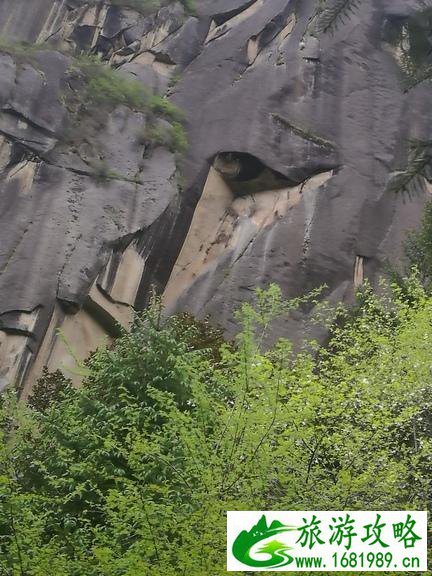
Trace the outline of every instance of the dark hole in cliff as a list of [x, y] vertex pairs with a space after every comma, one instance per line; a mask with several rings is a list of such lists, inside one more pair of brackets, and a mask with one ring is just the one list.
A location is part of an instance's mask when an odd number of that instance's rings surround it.
[[75, 28], [71, 36], [76, 45], [79, 50], [86, 50], [90, 49], [92, 41], [95, 31], [95, 27], [87, 25], [82, 25]]
[[264, 191], [285, 188], [295, 184], [280, 173], [267, 166], [258, 158], [248, 153], [238, 152], [224, 152], [218, 154], [214, 159], [213, 164], [214, 168], [218, 171], [229, 185], [233, 192], [237, 196], [243, 196]]
[[13, 166], [29, 158], [30, 154], [28, 149], [23, 145], [19, 142], [14, 142], [12, 145], [8, 167]]
[[99, 36], [99, 37], [96, 44], [92, 50], [92, 53], [100, 55], [103, 58], [108, 58], [110, 53], [112, 52], [113, 48], [112, 42], [108, 39], [103, 37], [104, 36]]

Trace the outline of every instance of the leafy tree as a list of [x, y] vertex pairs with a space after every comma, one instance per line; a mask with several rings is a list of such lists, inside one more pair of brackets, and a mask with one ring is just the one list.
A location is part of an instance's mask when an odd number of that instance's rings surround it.
[[432, 277], [432, 202], [429, 202], [426, 206], [422, 221], [420, 227], [409, 234], [405, 243], [405, 252], [411, 267], [416, 267], [420, 273], [423, 282], [429, 282]]
[[100, 349], [89, 361], [89, 375], [80, 390], [68, 389], [41, 411], [24, 406], [11, 395], [5, 396], [0, 413], [2, 436], [0, 455], [0, 573], [7, 575], [154, 576], [225, 574], [225, 519], [227, 509], [425, 509], [431, 497], [432, 374], [430, 368], [432, 333], [432, 300], [415, 277], [408, 279], [404, 292], [396, 286], [379, 299], [367, 285], [360, 295], [355, 313], [338, 308], [331, 319], [331, 339], [326, 349], [309, 342], [295, 355], [290, 342], [282, 339], [269, 349], [263, 348], [274, 321], [317, 296], [285, 302], [276, 286], [256, 291], [256, 305], [244, 304], [236, 316], [241, 329], [234, 343], [224, 344], [218, 333], [211, 333], [185, 316], [164, 318], [159, 304], [136, 319], [131, 331], [123, 333], [112, 349]]
[[32, 393], [28, 399], [28, 403], [30, 407], [41, 412], [47, 410], [52, 403], [58, 401], [63, 393], [69, 389], [72, 384], [71, 380], [65, 377], [59, 369], [54, 372], [49, 372], [45, 366], [42, 375], [38, 380], [32, 389]]

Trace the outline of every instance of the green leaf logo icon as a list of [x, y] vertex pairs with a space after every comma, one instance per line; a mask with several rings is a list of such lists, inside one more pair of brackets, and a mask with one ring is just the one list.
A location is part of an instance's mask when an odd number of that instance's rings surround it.
[[237, 537], [233, 544], [232, 553], [237, 560], [250, 567], [271, 568], [277, 568], [289, 565], [295, 559], [286, 552], [292, 548], [274, 539], [266, 543], [260, 548], [255, 551], [256, 555], [263, 554], [270, 555], [270, 557], [262, 560], [257, 560], [251, 557], [252, 548], [258, 543], [280, 533], [296, 530], [298, 528], [291, 526], [287, 526], [276, 520], [268, 526], [266, 517], [264, 514], [256, 525], [248, 532], [244, 530]]

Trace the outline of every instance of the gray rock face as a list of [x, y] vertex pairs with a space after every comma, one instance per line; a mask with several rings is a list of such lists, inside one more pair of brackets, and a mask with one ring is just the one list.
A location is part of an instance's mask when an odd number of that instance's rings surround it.
[[[427, 181], [417, 194], [396, 193], [387, 186], [393, 174], [407, 165], [409, 139], [432, 139], [431, 83], [424, 81], [404, 90], [401, 68], [406, 54], [418, 59], [416, 38], [429, 38], [426, 27], [423, 34], [418, 0], [364, 0], [334, 28], [324, 15], [317, 15], [315, 0], [197, 0], [197, 15], [186, 15], [181, 3], [174, 3], [147, 17], [129, 9], [61, 0], [32, 0], [37, 17], [29, 18], [29, 0], [4, 0], [0, 9], [0, 36], [9, 40], [45, 43], [30, 56], [4, 47], [0, 59], [0, 380], [31, 384], [45, 364], [54, 369], [68, 364], [67, 352], [55, 334], [59, 326], [68, 334], [85, 333], [76, 346], [81, 357], [97, 346], [101, 334], [114, 334], [116, 321], [127, 322], [132, 307], [145, 307], [153, 286], [163, 294], [169, 310], [186, 309], [200, 316], [210, 314], [232, 333], [231, 312], [240, 302], [250, 297], [254, 287], [277, 281], [289, 297], [326, 283], [326, 297], [335, 300], [348, 299], [366, 276], [373, 280], [388, 260], [397, 261], [406, 232], [416, 226], [430, 192]], [[103, 160], [117, 176], [101, 183], [89, 166], [85, 149], [67, 144], [68, 111], [64, 104], [77, 88], [69, 77], [73, 54], [83, 51], [94, 53], [161, 94], [166, 94], [185, 112], [190, 148], [181, 162], [182, 186], [177, 186], [175, 155], [160, 146], [146, 152], [136, 138], [137, 127], [146, 123], [142, 114], [121, 106], [109, 114], [95, 140], [104, 147]], [[298, 339], [305, 325], [300, 315], [277, 329]]]

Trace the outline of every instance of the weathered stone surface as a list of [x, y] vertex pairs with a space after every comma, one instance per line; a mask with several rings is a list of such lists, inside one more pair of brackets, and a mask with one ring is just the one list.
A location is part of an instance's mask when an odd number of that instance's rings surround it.
[[[342, 286], [352, 286], [358, 258], [362, 259], [365, 276], [374, 277], [391, 254], [394, 259], [401, 255], [401, 241], [409, 228], [415, 226], [427, 195], [423, 194], [407, 199], [385, 190], [391, 172], [406, 162], [406, 144], [409, 137], [431, 138], [430, 86], [426, 83], [407, 93], [402, 90], [399, 68], [380, 35], [389, 16], [403, 17], [413, 12], [417, 2], [386, 3], [361, 2], [359, 9], [332, 33], [311, 37], [307, 28], [314, 9], [314, 2], [296, 2], [276, 1], [251, 3], [247, 19], [238, 14], [222, 23], [224, 27], [218, 35], [213, 28], [200, 55], [187, 67], [173, 99], [189, 111], [192, 144], [187, 165], [191, 196], [201, 191], [203, 173], [197, 170], [223, 151], [250, 153], [270, 168], [297, 182], [306, 180], [316, 173], [334, 169], [333, 175], [316, 193], [304, 195], [302, 201], [288, 213], [258, 232], [238, 258], [230, 247], [210, 271], [204, 266], [177, 301], [179, 306], [202, 314], [209, 313], [226, 323], [233, 308], [250, 293], [254, 286], [273, 281], [279, 282], [289, 296], [326, 282], [330, 292]], [[254, 49], [251, 66], [247, 48], [255, 38], [263, 38]]]
[[[91, 336], [91, 326], [98, 325], [103, 332], [107, 323], [96, 310], [105, 297], [106, 318], [115, 311], [118, 322], [131, 315], [112, 303], [115, 297], [126, 301], [129, 311], [141, 280], [143, 264], [137, 270], [132, 280], [123, 277], [133, 273], [123, 265], [113, 282], [111, 298], [100, 295], [97, 306], [89, 293], [114, 251], [125, 254], [124, 260], [131, 263], [129, 246], [165, 211], [177, 193], [175, 157], [172, 153], [160, 147], [147, 152], [136, 136], [145, 126], [145, 116], [120, 106], [107, 116], [99, 133], [91, 135], [91, 146], [83, 142], [72, 146], [65, 138], [70, 116], [65, 105], [68, 95], [76, 90], [68, 72], [73, 59], [54, 50], [27, 50], [7, 47], [1, 58], [2, 76], [0, 99], [1, 164], [0, 187], [1, 240], [0, 245], [0, 329], [4, 331], [1, 354], [4, 366], [1, 385], [5, 384], [9, 377], [20, 383], [39, 352], [46, 355], [33, 365], [58, 364], [64, 353], [56, 353], [56, 329], [80, 326], [81, 319], [88, 334], [76, 353], [86, 356], [97, 339]], [[29, 313], [38, 309], [37, 318], [26, 331], [17, 328], [17, 318]], [[109, 179], [98, 178], [97, 158], [109, 171]], [[86, 312], [70, 320], [84, 305]], [[92, 314], [99, 319], [87, 320]]]
[[[316, 0], [197, 0], [197, 15], [186, 15], [182, 5], [175, 2], [149, 17], [101, 2], [91, 6], [72, 0], [34, 0], [30, 12], [27, 0], [4, 0], [0, 7], [0, 35], [11, 41], [47, 42], [47, 50], [37, 50], [30, 59], [0, 51], [0, 338], [1, 379], [23, 381], [27, 373], [26, 391], [45, 363], [54, 368], [73, 363], [55, 332], [62, 325], [72, 340], [81, 329], [86, 336], [75, 343], [83, 357], [106, 335], [115, 336], [115, 322], [127, 323], [132, 307], [146, 306], [152, 286], [162, 293], [170, 310], [187, 309], [199, 316], [209, 314], [233, 333], [231, 310], [251, 295], [254, 287], [277, 281], [289, 297], [326, 283], [326, 297], [332, 301], [348, 299], [365, 278], [375, 279], [388, 259], [398, 261], [406, 231], [416, 226], [430, 193], [427, 187], [412, 197], [390, 191], [387, 186], [392, 174], [406, 165], [409, 138], [432, 139], [431, 85], [426, 81], [405, 92], [401, 82], [401, 43], [406, 41], [406, 24], [418, 9], [418, 0], [365, 0], [330, 33], [315, 28]], [[77, 89], [68, 74], [72, 53], [84, 50], [97, 54], [161, 94], [167, 93], [185, 111], [190, 147], [182, 162], [182, 187], [177, 186], [174, 155], [161, 147], [146, 151], [136, 135], [146, 125], [143, 115], [121, 107], [109, 114], [93, 144], [104, 149], [100, 159], [119, 176], [100, 183], [95, 176], [93, 146], [74, 149], [65, 139], [67, 119], [63, 98]], [[300, 338], [305, 330], [304, 317], [300, 313], [290, 321], [281, 321], [276, 331]]]
[[42, 41], [46, 39], [64, 24], [70, 3], [66, 0], [31, 0], [31, 4], [26, 0], [3, 0], [0, 5], [0, 37], [4, 39], [10, 39], [14, 41], [22, 41], [31, 42]]

